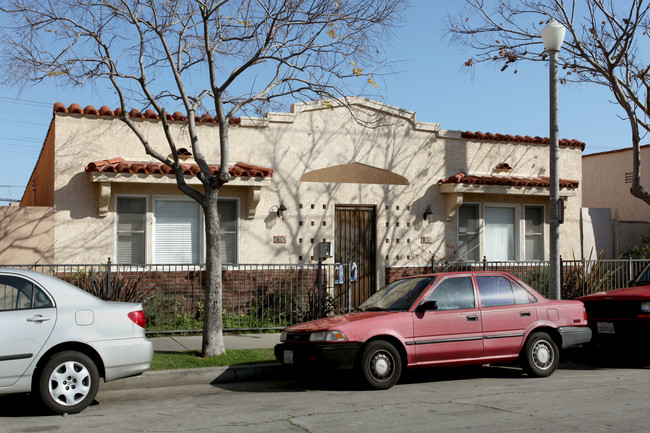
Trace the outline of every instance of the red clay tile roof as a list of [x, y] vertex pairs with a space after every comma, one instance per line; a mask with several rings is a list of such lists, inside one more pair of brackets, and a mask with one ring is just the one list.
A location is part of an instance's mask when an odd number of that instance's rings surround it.
[[[483, 133], [479, 131], [475, 132], [467, 131], [461, 134], [462, 138], [480, 140], [527, 143], [538, 144], [549, 144], [551, 140], [547, 137], [537, 137], [503, 134]], [[569, 139], [559, 139], [559, 145], [561, 146], [581, 148], [581, 150], [585, 150], [585, 143], [577, 140]]]
[[[113, 110], [106, 106], [102, 106], [99, 110], [90, 104], [83, 109], [79, 104], [74, 103], [67, 107], [62, 102], [56, 102], [53, 108], [54, 112], [59, 112], [71, 114], [75, 114], [101, 116], [120, 117], [123, 110], [119, 107]], [[138, 109], [133, 109], [128, 112], [128, 117], [132, 118], [156, 120], [160, 119], [159, 115], [151, 108], [142, 113]], [[212, 123], [217, 124], [218, 120], [206, 113], [200, 117], [195, 115], [195, 121], [199, 123]], [[168, 121], [178, 121], [187, 122], [187, 117], [178, 111], [173, 114], [165, 114]], [[240, 124], [240, 118], [232, 117], [229, 122], [231, 124]]]
[[[463, 172], [460, 172], [448, 178], [439, 180], [438, 184], [461, 184], [488, 185], [508, 186], [527, 187], [550, 187], [550, 177], [524, 178], [520, 177], [498, 176], [481, 176], [469, 175]], [[559, 183], [561, 188], [577, 188], [580, 181], [572, 180], [560, 179]]]
[[[173, 170], [168, 166], [159, 162], [140, 162], [126, 161], [122, 158], [114, 158], [106, 160], [91, 162], [86, 167], [86, 172], [118, 173], [131, 174], [141, 173], [146, 174], [173, 174]], [[273, 174], [273, 169], [238, 162], [234, 165], [229, 167], [229, 174], [236, 177], [255, 177], [270, 178]], [[195, 175], [201, 170], [197, 164], [180, 164], [185, 175]], [[217, 174], [220, 167], [219, 165], [209, 165], [212, 174]]]

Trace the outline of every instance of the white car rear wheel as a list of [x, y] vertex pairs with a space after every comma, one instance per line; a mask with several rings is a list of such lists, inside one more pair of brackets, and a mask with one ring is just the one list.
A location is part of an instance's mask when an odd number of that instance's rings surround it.
[[93, 402], [99, 388], [99, 375], [97, 367], [90, 357], [82, 353], [74, 351], [65, 351], [55, 355], [48, 361], [43, 369], [39, 378], [39, 393], [44, 404], [55, 413], [78, 413], [84, 409]]

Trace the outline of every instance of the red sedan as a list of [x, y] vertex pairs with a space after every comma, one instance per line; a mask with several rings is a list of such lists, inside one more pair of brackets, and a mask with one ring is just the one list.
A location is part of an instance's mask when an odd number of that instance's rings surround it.
[[509, 274], [501, 272], [463, 272], [425, 275], [395, 281], [372, 295], [352, 313], [326, 318], [292, 326], [283, 330], [280, 343], [275, 348], [275, 355], [283, 364], [327, 366], [342, 369], [357, 368], [369, 386], [378, 389], [388, 389], [398, 381], [403, 368], [503, 363], [519, 359], [528, 375], [543, 377], [551, 375], [559, 364], [559, 350], [588, 342], [591, 337], [583, 304], [578, 301], [554, 301], [546, 299], [526, 284]]
[[631, 281], [629, 287], [615, 290], [610, 290], [577, 298], [585, 304], [590, 327], [594, 333], [594, 343], [604, 345], [619, 345], [623, 348], [648, 350], [648, 335], [650, 335], [650, 263], [639, 274], [635, 279]]

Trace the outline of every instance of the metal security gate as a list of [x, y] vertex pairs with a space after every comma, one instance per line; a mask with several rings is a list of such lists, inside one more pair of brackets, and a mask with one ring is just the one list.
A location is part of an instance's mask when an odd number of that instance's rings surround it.
[[354, 308], [370, 296], [376, 289], [376, 212], [374, 206], [337, 205], [336, 207], [335, 250], [334, 258], [336, 262], [345, 265], [346, 274], [341, 283], [336, 285], [336, 294], [338, 299], [345, 300], [343, 305], [350, 305]]

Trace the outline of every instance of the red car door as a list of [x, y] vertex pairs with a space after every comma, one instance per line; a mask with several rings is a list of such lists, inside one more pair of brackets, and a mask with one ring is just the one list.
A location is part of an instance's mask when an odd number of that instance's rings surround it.
[[475, 277], [481, 303], [481, 314], [483, 325], [484, 348], [483, 357], [491, 357], [512, 356], [518, 354], [523, 343], [524, 338], [528, 331], [537, 321], [537, 312], [528, 294], [523, 289], [512, 283], [509, 279], [502, 275], [482, 275]]
[[424, 364], [456, 360], [480, 358], [483, 350], [481, 314], [476, 304], [471, 276], [454, 276], [439, 280], [425, 301], [436, 301], [437, 309], [413, 313], [414, 335], [413, 345], [415, 343], [416, 363]]

